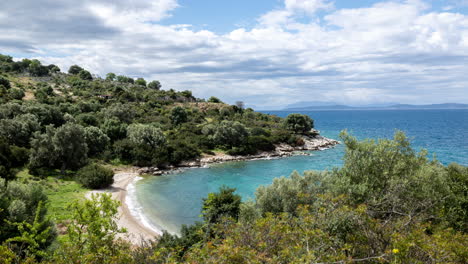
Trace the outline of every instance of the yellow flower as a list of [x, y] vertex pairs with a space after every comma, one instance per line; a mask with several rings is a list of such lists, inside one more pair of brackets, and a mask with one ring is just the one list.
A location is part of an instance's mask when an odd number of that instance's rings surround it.
[[394, 249], [391, 251], [395, 254], [399, 253], [399, 249]]

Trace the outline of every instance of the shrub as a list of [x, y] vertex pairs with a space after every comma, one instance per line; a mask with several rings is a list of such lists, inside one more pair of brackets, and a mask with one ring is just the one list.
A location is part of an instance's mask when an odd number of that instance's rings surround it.
[[97, 164], [91, 164], [84, 167], [78, 171], [77, 179], [79, 183], [88, 188], [96, 189], [109, 187], [113, 182], [113, 176], [114, 174], [112, 170], [104, 167]]
[[6, 89], [10, 89], [11, 87], [9, 80], [8, 80], [5, 78], [1, 76], [0, 77], [0, 85], [3, 85]]

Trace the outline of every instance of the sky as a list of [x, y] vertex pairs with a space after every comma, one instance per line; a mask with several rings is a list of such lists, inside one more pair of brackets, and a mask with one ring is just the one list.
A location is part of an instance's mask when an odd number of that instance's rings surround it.
[[105, 76], [108, 72], [153, 80], [160, 80], [164, 89], [192, 90], [196, 97], [205, 98], [216, 96], [229, 103], [243, 101], [256, 109], [280, 109], [294, 103], [306, 101], [335, 102], [340, 104], [357, 105], [382, 104], [390, 102], [417, 104], [446, 103], [468, 103], [468, 0], [396, 0], [388, 1], [358, 0], [238, 0], [234, 1], [200, 0], [1, 0], [0, 5], [0, 53], [11, 55], [16, 59], [36, 58], [47, 64], [57, 64], [64, 72], [73, 64], [77, 64], [100, 76]]

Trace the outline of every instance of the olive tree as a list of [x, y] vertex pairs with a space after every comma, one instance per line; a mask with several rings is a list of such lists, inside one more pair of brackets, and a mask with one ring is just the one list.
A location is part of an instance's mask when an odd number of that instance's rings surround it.
[[173, 124], [176, 125], [176, 126], [181, 124], [187, 122], [188, 118], [188, 115], [186, 111], [183, 107], [177, 106], [178, 107], [174, 107], [171, 111], [171, 115], [170, 117]]
[[54, 149], [58, 156], [58, 161], [61, 165], [61, 170], [70, 169], [77, 169], [85, 165], [87, 161], [87, 157], [88, 147], [86, 143], [84, 127], [76, 124], [66, 124], [63, 126], [58, 128], [52, 140], [53, 146], [54, 144]]
[[110, 138], [100, 129], [96, 127], [93, 126], [84, 128], [85, 137], [87, 146], [88, 146], [88, 155], [93, 156], [103, 152], [107, 147], [110, 141]]
[[166, 160], [165, 153], [167, 149], [167, 143], [166, 138], [161, 129], [151, 125], [141, 124], [131, 124], [127, 129], [127, 137], [134, 147], [132, 151], [134, 160], [137, 165], [157, 165]]
[[49, 168], [59, 167], [63, 172], [67, 169], [75, 170], [78, 169], [87, 163], [87, 157], [88, 147], [86, 143], [84, 128], [80, 125], [68, 123], [56, 129], [50, 126], [46, 127], [46, 133], [42, 134], [37, 133], [31, 142], [30, 163], [29, 165], [32, 170], [44, 167]]
[[215, 143], [222, 146], [231, 147], [236, 147], [241, 145], [247, 140], [248, 136], [248, 132], [245, 126], [239, 122], [235, 121], [230, 121], [224, 120], [217, 126], [214, 132], [213, 139]]

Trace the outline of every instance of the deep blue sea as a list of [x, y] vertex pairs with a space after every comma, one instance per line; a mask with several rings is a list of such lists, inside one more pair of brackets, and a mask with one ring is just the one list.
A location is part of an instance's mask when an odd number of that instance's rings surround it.
[[[344, 147], [340, 146], [324, 151], [313, 152], [311, 156], [299, 156], [280, 159], [236, 162], [214, 165], [209, 168], [188, 169], [181, 173], [167, 175], [160, 177], [147, 177], [137, 182], [135, 186], [136, 191], [134, 198], [140, 206], [139, 211], [155, 227], [177, 234], [182, 224], [191, 224], [199, 219], [202, 200], [208, 193], [217, 191], [220, 186], [225, 185], [236, 188], [238, 194], [242, 195], [244, 200], [254, 197], [255, 189], [261, 185], [270, 184], [275, 177], [288, 176], [294, 170], [301, 172], [308, 170], [325, 170], [337, 166], [341, 166]], [[404, 131], [411, 140], [414, 148], [419, 149], [424, 148], [428, 150], [431, 158], [434, 153], [441, 163], [446, 164], [456, 162], [468, 167], [468, 110], [383, 110], [381, 111], [331, 111], [299, 112], [311, 116], [315, 121], [315, 128], [321, 131], [322, 135], [330, 138], [339, 139], [338, 134], [344, 129], [360, 139], [369, 138], [391, 138], [397, 129]], [[292, 112], [283, 111], [264, 111], [268, 113], [284, 117]]]

